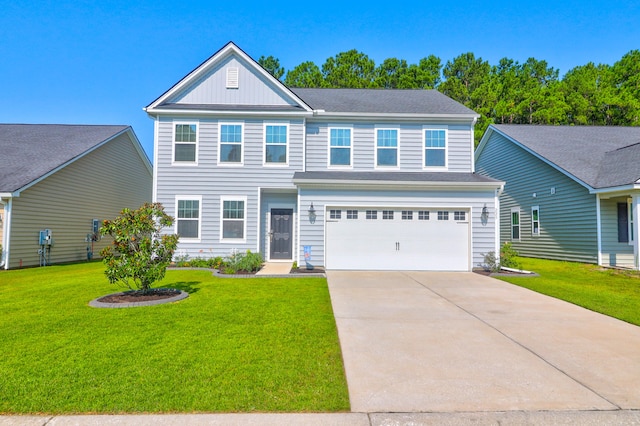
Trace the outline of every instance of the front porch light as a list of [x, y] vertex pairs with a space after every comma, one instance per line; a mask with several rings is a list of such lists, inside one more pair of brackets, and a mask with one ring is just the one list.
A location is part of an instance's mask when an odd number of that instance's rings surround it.
[[484, 226], [485, 225], [488, 223], [488, 219], [489, 215], [486, 205], [482, 208], [481, 217], [481, 222]]
[[310, 223], [315, 223], [316, 217], [316, 211], [313, 205], [313, 203], [312, 201], [308, 210], [308, 215]]

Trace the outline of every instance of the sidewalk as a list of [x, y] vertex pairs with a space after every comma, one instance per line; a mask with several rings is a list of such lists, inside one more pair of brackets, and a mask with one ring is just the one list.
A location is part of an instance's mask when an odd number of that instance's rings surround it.
[[391, 413], [283, 414], [179, 414], [157, 415], [113, 415], [43, 416], [10, 416], [0, 417], [0, 426], [102, 426], [106, 425], [139, 426], [172, 426], [176, 425], [195, 426], [298, 426], [390, 426], [409, 425], [413, 426], [430, 425], [438, 426], [457, 425], [481, 426], [490, 425], [568, 425], [594, 426], [633, 425], [640, 425], [640, 411], [626, 410], [614, 411], [523, 411], [501, 412], [445, 413]]

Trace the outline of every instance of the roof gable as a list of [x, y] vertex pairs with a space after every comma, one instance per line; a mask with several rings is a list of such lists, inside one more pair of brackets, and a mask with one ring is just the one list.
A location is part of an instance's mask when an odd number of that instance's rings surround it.
[[[278, 80], [271, 75], [260, 65], [234, 44], [230, 42], [145, 108], [147, 112], [170, 109], [181, 110], [191, 109], [196, 110], [214, 109], [229, 110], [242, 110], [242, 106], [249, 108], [254, 108], [259, 105], [271, 109], [286, 111], [309, 111], [310, 109], [305, 103]], [[227, 88], [227, 72], [231, 69], [237, 70], [237, 87]]]
[[476, 154], [476, 161], [493, 132], [497, 132], [554, 167], [591, 189], [599, 189], [634, 184], [640, 177], [640, 147], [636, 147], [640, 141], [640, 127], [584, 126], [502, 125], [491, 125], [483, 137]]
[[[59, 168], [85, 155], [103, 144], [128, 131], [134, 134], [129, 126], [97, 125], [50, 125], [0, 124], [0, 183], [0, 193], [9, 193], [21, 190]], [[134, 140], [146, 164], [150, 165], [134, 135]]]

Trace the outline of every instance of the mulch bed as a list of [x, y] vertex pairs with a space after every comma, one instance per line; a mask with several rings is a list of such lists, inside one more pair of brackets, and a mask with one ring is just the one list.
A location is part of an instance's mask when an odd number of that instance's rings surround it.
[[176, 296], [181, 293], [179, 290], [171, 289], [152, 289], [152, 291], [144, 293], [135, 291], [130, 291], [108, 295], [100, 298], [96, 301], [103, 303], [127, 303], [138, 302], [153, 301], [171, 298]]
[[318, 274], [325, 273], [325, 269], [318, 267], [314, 267], [313, 269], [301, 268], [299, 268], [291, 269], [290, 273], [302, 274], [309, 273], [314, 273]]

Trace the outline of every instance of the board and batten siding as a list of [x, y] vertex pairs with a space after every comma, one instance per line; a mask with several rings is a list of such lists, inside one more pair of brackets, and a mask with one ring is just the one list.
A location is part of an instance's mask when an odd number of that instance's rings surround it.
[[428, 128], [439, 129], [446, 128], [448, 136], [448, 172], [471, 172], [473, 149], [472, 127], [468, 125], [434, 125], [430, 127], [428, 123], [415, 124], [386, 122], [374, 123], [353, 123], [325, 122], [308, 120], [306, 134], [307, 142], [307, 171], [323, 171], [329, 169], [345, 169], [340, 167], [328, 168], [329, 138], [329, 128], [352, 128], [353, 165], [350, 169], [357, 171], [382, 171], [386, 168], [376, 168], [375, 160], [376, 140], [376, 128], [382, 128], [399, 129], [398, 141], [399, 147], [399, 167], [388, 169], [398, 171], [423, 171], [423, 157], [424, 143], [423, 130]]
[[627, 197], [620, 197], [609, 199], [601, 199], [600, 205], [601, 207], [601, 228], [602, 226], [601, 237], [602, 265], [616, 267], [634, 268], [634, 249], [632, 243], [618, 241], [618, 214], [617, 207], [618, 203], [627, 203]]
[[[240, 59], [234, 56], [230, 56], [221, 62], [193, 84], [171, 98], [167, 102], [181, 104], [210, 104], [213, 98], [216, 104], [231, 105], [276, 105], [285, 106], [294, 104], [280, 95], [281, 89], [276, 87], [263, 76], [259, 74]], [[238, 88], [226, 88], [226, 72], [229, 67], [234, 67], [238, 69]]]
[[[303, 143], [304, 121], [300, 119], [287, 120], [225, 119], [201, 119], [197, 120], [161, 118], [158, 124], [157, 163], [157, 180], [155, 200], [163, 204], [168, 214], [175, 217], [176, 196], [183, 197], [193, 196], [202, 197], [201, 238], [198, 242], [180, 241], [177, 254], [193, 257], [211, 257], [228, 255], [232, 249], [257, 251], [264, 245], [259, 242], [260, 220], [258, 216], [259, 208], [260, 188], [296, 191], [292, 181], [294, 172], [303, 170]], [[221, 242], [221, 197], [247, 197], [245, 242]], [[198, 123], [198, 154], [197, 165], [172, 164], [173, 125], [182, 122]], [[243, 151], [244, 165], [218, 165], [219, 127], [220, 123], [242, 123], [244, 127]], [[264, 165], [264, 123], [289, 124], [289, 154], [287, 166]]]
[[[134, 209], [151, 200], [152, 192], [152, 175], [140, 156], [126, 132], [25, 190], [12, 201], [12, 214], [9, 268], [39, 265], [39, 230], [50, 229], [54, 243], [51, 249], [51, 263], [78, 261], [87, 259], [86, 235], [92, 232], [92, 219], [115, 219], [124, 207]], [[111, 242], [108, 237], [94, 243], [94, 257], [99, 257], [100, 250]]]
[[[431, 191], [387, 190], [383, 191], [363, 190], [313, 189], [301, 188], [299, 209], [300, 237], [298, 263], [304, 265], [304, 246], [311, 246], [311, 263], [315, 266], [324, 266], [325, 252], [325, 234], [326, 208], [340, 207], [343, 211], [350, 207], [374, 207], [380, 209], [385, 207], [398, 208], [422, 208], [432, 211], [440, 209], [462, 209], [470, 211], [471, 219], [471, 242], [472, 268], [484, 264], [484, 254], [495, 250], [495, 194], [493, 190], [475, 191]], [[310, 222], [307, 210], [312, 201], [318, 216], [314, 223]], [[483, 225], [481, 218], [482, 208], [486, 206], [489, 214], [488, 221]]]
[[[495, 131], [487, 142], [476, 163], [476, 173], [506, 182], [500, 201], [500, 244], [511, 242], [514, 248], [521, 256], [593, 263], [598, 263], [596, 199], [585, 187], [508, 140]], [[511, 235], [511, 208], [520, 208], [520, 240], [512, 240]], [[532, 206], [539, 206], [540, 235], [536, 236], [532, 234]]]

